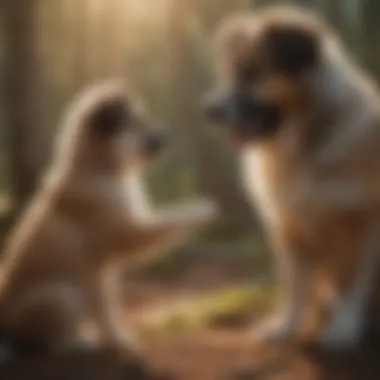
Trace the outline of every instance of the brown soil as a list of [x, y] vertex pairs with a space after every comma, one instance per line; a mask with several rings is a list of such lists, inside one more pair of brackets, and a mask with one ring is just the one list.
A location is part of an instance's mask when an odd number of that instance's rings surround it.
[[[162, 338], [158, 340], [147, 342], [144, 357], [156, 374], [169, 374], [169, 379], [179, 380], [380, 380], [380, 347], [369, 348], [356, 353], [336, 354], [285, 346], [256, 346], [250, 341], [247, 327], [242, 327], [235, 330], [226, 330], [202, 331]], [[125, 358], [121, 363], [115, 355], [96, 354], [86, 351], [82, 353], [71, 353], [70, 355], [28, 360], [22, 363], [18, 362], [0, 370], [0, 380], [153, 380], [158, 378], [143, 374], [140, 368], [133, 360], [130, 365], [125, 365]], [[185, 276], [174, 283], [160, 283], [134, 279], [127, 284], [125, 316], [126, 327], [138, 326], [141, 315], [169, 305], [185, 298], [198, 296], [202, 291], [230, 283], [231, 279], [227, 269], [215, 276], [214, 265], [209, 272], [205, 266], [190, 271], [194, 276]], [[159, 380], [169, 380], [165, 376]], [[239, 281], [235, 276], [233, 281]]]
[[379, 349], [375, 349], [354, 353], [341, 354], [323, 353], [305, 349], [286, 347], [254, 347], [247, 339], [244, 333], [224, 334], [220, 332], [208, 335], [200, 334], [184, 339], [161, 342], [151, 346], [149, 350], [151, 361], [161, 370], [172, 373], [176, 379], [191, 380], [319, 380], [379, 380], [380, 376]]
[[[273, 347], [254, 346], [249, 339], [248, 328], [243, 328], [231, 331], [225, 330], [201, 331], [185, 335], [177, 335], [160, 340], [147, 343], [147, 357], [150, 363], [161, 372], [170, 373], [175, 379], [188, 380], [226, 380], [231, 379], [247, 380], [251, 379], [272, 380], [380, 380], [380, 348], [375, 347], [355, 353], [342, 353], [338, 354], [318, 352], [315, 350], [281, 346]], [[129, 324], [137, 323], [141, 314], [172, 303], [184, 298], [193, 297], [202, 292], [202, 288], [199, 284], [205, 284], [203, 288], [207, 290], [230, 282], [228, 270], [215, 276], [214, 270], [210, 270], [213, 276], [209, 275], [206, 267], [201, 269], [195, 268], [191, 272], [196, 276], [189, 276], [172, 284], [148, 284], [145, 279], [142, 284], [135, 281], [127, 286], [129, 290], [127, 298], [126, 319]], [[243, 369], [249, 370], [242, 373], [236, 374]]]

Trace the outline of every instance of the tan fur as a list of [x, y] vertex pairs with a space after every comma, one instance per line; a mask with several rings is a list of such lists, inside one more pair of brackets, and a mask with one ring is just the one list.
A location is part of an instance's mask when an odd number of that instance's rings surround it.
[[[243, 182], [250, 198], [262, 217], [263, 223], [277, 253], [276, 258], [285, 295], [285, 304], [293, 313], [286, 325], [288, 330], [285, 336], [318, 340], [333, 345], [357, 344], [363, 337], [370, 290], [373, 286], [378, 255], [373, 253], [379, 248], [380, 224], [380, 116], [379, 93], [372, 83], [347, 55], [333, 34], [316, 19], [299, 11], [286, 9], [265, 10], [256, 14], [228, 21], [221, 29], [219, 40], [222, 66], [228, 83], [234, 83], [234, 75], [241, 65], [255, 64], [261, 71], [261, 76], [251, 88], [255, 95], [268, 97], [280, 105], [286, 116], [278, 133], [271, 139], [243, 144], [240, 154]], [[301, 34], [313, 33], [320, 41], [321, 63], [318, 68], [295, 79], [275, 72], [269, 55], [263, 44], [264, 33], [274, 26], [298, 28]], [[355, 317], [351, 331], [339, 332], [328, 327], [338, 305], [354, 303]]]
[[[9, 239], [5, 252], [1, 270], [0, 299], [0, 332], [17, 343], [45, 349], [61, 349], [83, 342], [82, 324], [89, 319], [95, 322], [103, 342], [124, 346], [126, 339], [117, 322], [120, 303], [117, 293], [120, 287], [117, 282], [120, 266], [125, 261], [167, 250], [186, 240], [215, 216], [215, 206], [207, 200], [195, 200], [179, 205], [172, 205], [158, 210], [154, 209], [144, 188], [142, 172], [150, 159], [144, 152], [143, 145], [147, 134], [152, 132], [148, 129], [140, 134], [140, 130], [147, 120], [141, 108], [135, 104], [135, 97], [127, 92], [124, 85], [117, 82], [109, 82], [89, 88], [75, 100], [68, 110], [57, 145], [52, 165], [35, 196]], [[109, 100], [121, 101], [129, 111], [129, 120], [117, 136], [99, 137], [93, 130], [90, 117]]]

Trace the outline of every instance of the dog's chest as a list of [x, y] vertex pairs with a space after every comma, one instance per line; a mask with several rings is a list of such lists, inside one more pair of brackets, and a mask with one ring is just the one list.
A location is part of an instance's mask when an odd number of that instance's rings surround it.
[[291, 195], [297, 182], [297, 173], [294, 172], [289, 162], [283, 157], [278, 157], [268, 156], [269, 153], [258, 148], [246, 151], [241, 156], [241, 172], [243, 185], [248, 195], [249, 199], [260, 214], [266, 224], [270, 226], [275, 227], [284, 222], [293, 206], [294, 200]]
[[151, 203], [146, 190], [142, 181], [136, 174], [136, 176], [130, 175], [125, 178], [122, 186], [123, 194], [121, 195], [124, 200], [125, 205], [129, 213], [132, 217], [140, 219], [143, 218], [147, 218], [151, 216]]

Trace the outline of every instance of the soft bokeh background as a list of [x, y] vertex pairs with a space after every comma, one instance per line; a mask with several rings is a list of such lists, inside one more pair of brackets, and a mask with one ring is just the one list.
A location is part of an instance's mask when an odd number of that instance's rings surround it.
[[115, 75], [125, 75], [134, 87], [143, 94], [158, 123], [169, 130], [175, 142], [170, 158], [151, 175], [152, 189], [157, 200], [164, 201], [199, 193], [214, 194], [224, 209], [223, 237], [235, 239], [237, 235], [244, 235], [252, 231], [252, 219], [243, 195], [236, 180], [233, 157], [223, 136], [204, 123], [198, 107], [199, 97], [212, 81], [211, 36], [221, 19], [232, 12], [250, 10], [272, 3], [297, 3], [324, 15], [342, 36], [355, 56], [376, 75], [380, 72], [380, 45], [377, 40], [380, 33], [380, 3], [376, 0], [301, 0], [297, 1], [229, 0], [4, 0], [0, 9], [1, 34], [0, 57], [2, 86], [0, 152], [0, 187], [3, 193], [11, 196], [14, 208], [19, 208], [33, 190], [44, 167], [48, 163], [52, 139], [65, 105], [77, 90], [96, 80]]
[[[53, 138], [66, 103], [80, 89], [96, 80], [116, 75], [125, 76], [144, 97], [159, 125], [169, 130], [174, 142], [172, 152], [162, 164], [149, 175], [152, 193], [158, 202], [172, 201], [196, 194], [210, 194], [216, 197], [223, 210], [223, 220], [194, 244], [175, 253], [157, 258], [132, 278], [126, 288], [131, 320], [140, 320], [142, 307], [159, 308], [179, 300], [183, 303], [190, 298], [195, 306], [189, 311], [171, 314], [162, 324], [176, 330], [193, 326], [240, 326], [247, 322], [255, 312], [254, 305], [267, 305], [267, 299], [252, 284], [268, 282], [271, 278], [270, 256], [252, 212], [239, 186], [234, 159], [225, 136], [214, 128], [205, 124], [199, 109], [199, 97], [212, 83], [212, 58], [211, 37], [220, 20], [233, 12], [251, 10], [270, 3], [290, 3], [285, 1], [233, 0], [3, 0], [0, 5], [0, 78], [1, 82], [0, 107], [1, 126], [0, 131], [0, 232], [3, 237], [38, 182], [49, 159]], [[292, 2], [320, 13], [335, 27], [356, 59], [371, 71], [375, 78], [380, 78], [380, 0], [300, 0]]]

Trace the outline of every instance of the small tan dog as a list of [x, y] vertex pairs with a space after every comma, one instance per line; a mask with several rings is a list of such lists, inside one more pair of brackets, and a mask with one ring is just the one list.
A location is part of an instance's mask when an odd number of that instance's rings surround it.
[[254, 332], [255, 338], [268, 340], [306, 340], [336, 347], [352, 347], [362, 342], [368, 325], [367, 309], [374, 281], [378, 276], [380, 227], [380, 107], [378, 89], [351, 60], [333, 34], [320, 20], [297, 9], [285, 8], [271, 8], [254, 13], [231, 18], [221, 28], [218, 35], [219, 58], [222, 85], [205, 98], [205, 111], [212, 121], [230, 125], [230, 131], [239, 153], [243, 182], [250, 198], [261, 216], [262, 221], [276, 252], [276, 262], [280, 284], [284, 293], [284, 304], [278, 315], [267, 321]]
[[216, 207], [211, 201], [201, 199], [156, 210], [152, 206], [144, 186], [142, 175], [144, 167], [157, 157], [164, 147], [164, 142], [160, 135], [152, 130], [141, 106], [122, 84], [111, 81], [86, 90], [69, 108], [55, 152], [52, 166], [39, 190], [11, 236], [6, 248], [1, 269], [0, 300], [0, 331], [4, 346], [13, 346], [16, 351], [23, 353], [48, 350], [58, 350], [78, 345], [86, 338], [82, 336], [82, 324], [86, 319], [94, 320], [104, 344], [123, 346], [132, 344], [120, 328], [118, 321], [119, 297], [118, 272], [123, 261], [167, 250], [186, 240], [216, 216]]

